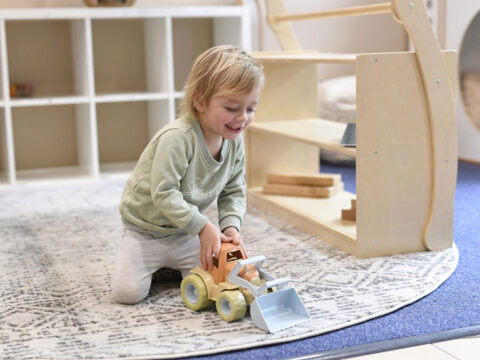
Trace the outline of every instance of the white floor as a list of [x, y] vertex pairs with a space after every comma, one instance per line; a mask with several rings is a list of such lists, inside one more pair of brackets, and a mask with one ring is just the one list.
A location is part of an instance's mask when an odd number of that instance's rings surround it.
[[355, 360], [416, 360], [476, 360], [480, 359], [480, 335], [470, 337], [442, 342], [425, 345], [380, 353], [369, 355], [351, 358]]

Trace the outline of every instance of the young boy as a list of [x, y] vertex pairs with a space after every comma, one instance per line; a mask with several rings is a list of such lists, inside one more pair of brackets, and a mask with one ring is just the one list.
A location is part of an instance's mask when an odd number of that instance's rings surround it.
[[[221, 242], [232, 242], [245, 248], [239, 231], [246, 208], [245, 163], [245, 152], [241, 134], [253, 120], [255, 107], [258, 103], [264, 80], [262, 67], [244, 52], [230, 46], [216, 46], [202, 53], [195, 61], [186, 83], [182, 116], [161, 129], [152, 139], [143, 152], [124, 189], [120, 206], [120, 211], [124, 225], [123, 235], [112, 277], [113, 297], [119, 303], [134, 304], [148, 296], [153, 273], [163, 267], [179, 270], [185, 277], [193, 267], [200, 265], [205, 269], [212, 269], [212, 256], [218, 257]], [[217, 199], [220, 229], [211, 223], [202, 212]]]

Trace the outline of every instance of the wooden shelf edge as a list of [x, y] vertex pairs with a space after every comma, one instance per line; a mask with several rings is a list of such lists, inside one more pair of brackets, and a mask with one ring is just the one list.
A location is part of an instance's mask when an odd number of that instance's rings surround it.
[[249, 188], [247, 191], [247, 202], [250, 204], [284, 220], [289, 223], [294, 225], [306, 232], [317, 237], [322, 240], [327, 242], [333, 246], [341, 249], [354, 256], [357, 256], [357, 242], [355, 237], [347, 233], [333, 227], [326, 223], [314, 218], [306, 213], [300, 213], [293, 210], [289, 207], [274, 200], [272, 196], [264, 195], [260, 188]]
[[281, 63], [319, 63], [342, 64], [355, 64], [357, 55], [348, 53], [326, 53], [298, 52], [294, 53], [288, 52], [254, 52], [250, 55], [262, 63], [270, 62]]
[[146, 101], [164, 100], [168, 100], [170, 96], [169, 93], [163, 92], [131, 92], [127, 93], [97, 93], [93, 99], [97, 103], [127, 102]]
[[283, 136], [311, 145], [316, 146], [322, 149], [328, 150], [354, 157], [356, 157], [357, 151], [355, 147], [345, 147], [340, 144], [341, 135], [339, 135], [338, 143], [330, 142], [319, 139], [321, 138], [312, 139], [310, 132], [303, 136], [287, 130], [284, 130], [275, 124], [285, 125], [288, 124], [296, 124], [296, 126], [300, 126], [305, 125], [308, 121], [310, 124], [312, 120], [318, 120], [320, 127], [323, 123], [333, 127], [338, 127], [338, 131], [342, 134], [346, 126], [345, 124], [340, 124], [332, 121], [321, 119], [305, 119], [303, 120], [293, 120], [265, 122], [255, 122], [248, 126], [247, 131], [259, 132]]
[[59, 105], [67, 105], [88, 104], [89, 100], [88, 96], [78, 95], [68, 95], [64, 96], [46, 96], [27, 98], [13, 98], [9, 100], [11, 107], [27, 107], [36, 106]]
[[0, 20], [34, 20], [38, 19], [42, 20], [46, 19], [53, 20], [59, 19], [66, 20], [82, 19], [89, 18], [99, 20], [113, 18], [158, 18], [163, 19], [167, 17], [226, 17], [224, 16], [238, 17], [242, 16], [245, 10], [243, 6], [187, 6], [141, 7], [136, 6], [130, 7], [105, 8], [101, 7], [96, 7], [92, 8], [88, 7], [57, 8], [17, 9], [0, 9]]

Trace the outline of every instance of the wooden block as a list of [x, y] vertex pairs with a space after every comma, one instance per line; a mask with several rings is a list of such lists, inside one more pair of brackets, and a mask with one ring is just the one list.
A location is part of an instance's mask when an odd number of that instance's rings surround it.
[[297, 196], [301, 197], [324, 198], [328, 198], [334, 196], [344, 189], [343, 183], [339, 183], [338, 185], [328, 187], [312, 186], [297, 185], [283, 184], [265, 184], [263, 187], [263, 193], [270, 195], [276, 195]]
[[267, 174], [267, 184], [280, 184], [299, 185], [327, 187], [338, 185], [341, 181], [341, 174]]
[[356, 209], [354, 208], [350, 209], [342, 209], [342, 219], [345, 220], [356, 221]]
[[356, 209], [356, 199], [351, 199], [351, 207], [352, 209]]

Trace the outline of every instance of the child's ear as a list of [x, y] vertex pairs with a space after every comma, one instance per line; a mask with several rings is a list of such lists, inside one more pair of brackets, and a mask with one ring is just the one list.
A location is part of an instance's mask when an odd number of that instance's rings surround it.
[[204, 106], [203, 102], [199, 101], [198, 95], [196, 94], [194, 94], [193, 99], [193, 105], [197, 112], [202, 113], [204, 110]]

